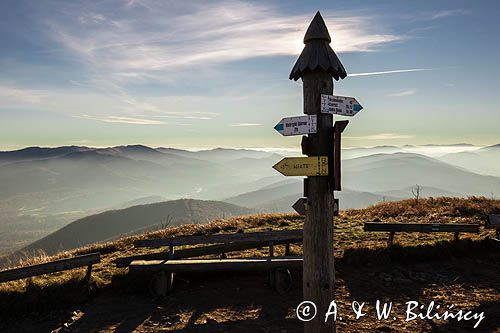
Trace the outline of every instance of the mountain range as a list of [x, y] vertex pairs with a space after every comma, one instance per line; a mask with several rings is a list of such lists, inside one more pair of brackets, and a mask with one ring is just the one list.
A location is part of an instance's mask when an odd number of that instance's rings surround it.
[[[140, 144], [105, 148], [71, 146], [52, 148], [31, 147], [15, 151], [0, 152], [0, 253], [6, 253], [23, 247], [79, 219], [106, 211], [137, 205], [187, 198], [222, 201], [265, 212], [291, 211], [290, 205], [303, 193], [300, 178], [285, 178], [271, 168], [285, 154], [251, 149], [217, 149], [194, 151], [170, 148], [151, 148]], [[341, 209], [365, 207], [380, 201], [411, 197], [411, 189], [417, 184], [422, 187], [421, 196], [464, 196], [473, 195], [500, 196], [499, 162], [500, 158], [500, 144], [482, 148], [468, 145], [434, 146], [390, 146], [343, 149], [342, 178], [343, 191], [335, 193], [340, 199]], [[417, 151], [434, 153], [426, 155], [414, 153]]]

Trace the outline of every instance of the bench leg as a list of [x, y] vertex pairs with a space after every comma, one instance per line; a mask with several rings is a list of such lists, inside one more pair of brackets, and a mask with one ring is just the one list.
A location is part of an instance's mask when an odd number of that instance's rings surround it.
[[[272, 268], [269, 272], [269, 278], [270, 284], [273, 288], [275, 285], [275, 270], [273, 269]], [[275, 242], [271, 241], [269, 243], [269, 257], [272, 258], [274, 257], [274, 243]]]
[[290, 245], [290, 243], [286, 243], [285, 246], [285, 256], [291, 256]]
[[174, 254], [174, 250], [175, 250], [173, 245], [170, 245], [169, 248], [169, 259], [173, 259]]
[[153, 296], [158, 297], [164, 297], [171, 293], [173, 289], [173, 284], [174, 274], [170, 272], [161, 271], [153, 275], [150, 281], [150, 292]]
[[275, 290], [281, 295], [283, 295], [291, 289], [292, 283], [292, 279], [290, 271], [288, 269], [278, 268], [279, 269], [275, 269], [275, 273], [274, 274], [275, 278], [274, 285]]
[[459, 239], [459, 232], [455, 232], [454, 235], [454, 241], [458, 241]]
[[394, 245], [393, 244], [395, 233], [396, 232], [390, 232], [389, 235], [388, 241], [387, 245], [390, 246]]
[[87, 269], [86, 274], [84, 278], [85, 283], [86, 282], [89, 282], [91, 279], [92, 269], [92, 265], [88, 265], [90, 266], [87, 266]]

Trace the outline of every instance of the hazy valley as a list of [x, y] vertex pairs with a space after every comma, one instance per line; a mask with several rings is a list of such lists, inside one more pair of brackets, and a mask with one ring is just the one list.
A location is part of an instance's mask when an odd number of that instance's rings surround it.
[[[175, 224], [190, 222], [202, 223], [215, 218], [254, 212], [292, 212], [291, 205], [302, 193], [301, 178], [285, 178], [270, 167], [286, 155], [299, 155], [285, 152], [277, 153], [246, 149], [218, 149], [195, 151], [167, 148], [153, 148], [136, 145], [107, 148], [76, 147], [42, 148], [35, 147], [9, 152], [0, 152], [0, 254], [5, 254], [25, 247], [31, 243], [40, 240], [27, 249], [42, 248], [50, 252], [91, 242], [111, 239], [120, 235], [159, 228], [167, 216], [175, 217]], [[343, 150], [343, 191], [336, 193], [340, 200], [340, 209], [361, 208], [380, 202], [412, 197], [412, 189], [417, 184], [421, 186], [421, 197], [456, 196], [481, 196], [494, 197], [500, 195], [499, 145], [483, 148], [466, 145], [436, 146], [387, 146], [368, 148], [349, 148]], [[89, 226], [88, 234], [77, 243], [66, 235], [80, 232], [77, 226]], [[165, 202], [152, 207], [164, 207], [147, 214], [140, 207], [156, 202]], [[126, 214], [117, 219], [122, 209], [134, 206], [134, 214]], [[182, 198], [198, 199], [195, 201], [174, 201]]]

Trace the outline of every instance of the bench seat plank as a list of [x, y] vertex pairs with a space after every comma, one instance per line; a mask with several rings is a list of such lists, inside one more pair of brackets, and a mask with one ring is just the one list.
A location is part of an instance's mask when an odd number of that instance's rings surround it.
[[303, 237], [303, 233], [302, 229], [296, 229], [294, 230], [272, 231], [246, 233], [199, 235], [182, 235], [168, 238], [156, 239], [141, 239], [134, 242], [134, 247], [148, 247], [179, 246], [205, 244], [229, 243], [236, 242], [258, 242], [281, 241], [301, 241]]
[[166, 271], [174, 273], [183, 272], [197, 272], [220, 271], [236, 271], [259, 270], [267, 270], [277, 268], [298, 269], [302, 269], [303, 261], [301, 257], [275, 257], [271, 258], [249, 258], [227, 259], [207, 259], [203, 260], [199, 259], [185, 260], [171, 260], [165, 261], [161, 260], [137, 261], [133, 261], [129, 266], [130, 272], [139, 271]]
[[479, 224], [445, 224], [423, 223], [388, 223], [368, 222], [364, 224], [364, 231], [385, 232], [450, 232], [473, 233], [479, 233]]
[[490, 229], [500, 229], [500, 214], [491, 214], [487, 216], [487, 220], [485, 224], [485, 228]]
[[85, 266], [90, 266], [100, 262], [100, 253], [90, 253], [92, 254], [83, 255], [40, 264], [24, 267], [0, 271], [0, 282], [5, 282], [10, 281], [46, 274], [62, 271]]

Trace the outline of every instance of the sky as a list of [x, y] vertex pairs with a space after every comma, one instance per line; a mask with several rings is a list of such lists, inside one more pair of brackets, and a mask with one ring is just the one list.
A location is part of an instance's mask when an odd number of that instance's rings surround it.
[[300, 137], [283, 137], [272, 128], [282, 117], [302, 115], [302, 84], [288, 79], [289, 73], [303, 47], [302, 38], [317, 9], [322, 13], [332, 38], [331, 45], [348, 71], [348, 77], [335, 83], [334, 94], [355, 97], [365, 108], [351, 120], [343, 135], [343, 146], [412, 145], [469, 143], [477, 145], [500, 144], [500, 108], [497, 101], [500, 84], [499, 2], [494, 0], [378, 1], [163, 1], [144, 0], [54, 1], [2, 0], [0, 7], [0, 150], [10, 150], [30, 146], [59, 146], [63, 145], [108, 146], [132, 144], [186, 148], [241, 147], [296, 148], [300, 146]]

